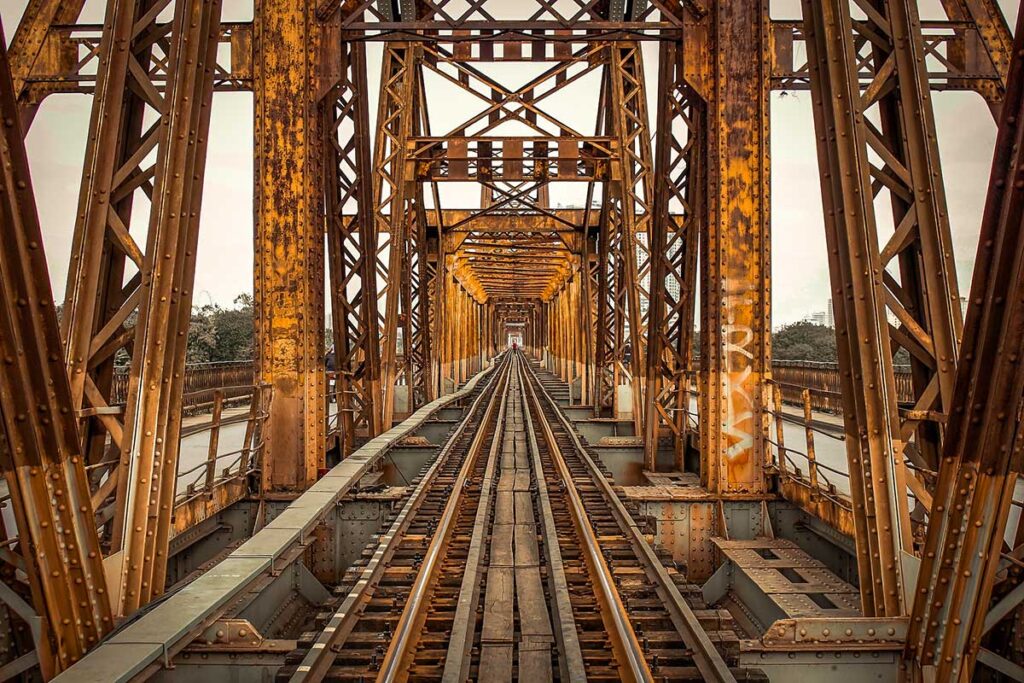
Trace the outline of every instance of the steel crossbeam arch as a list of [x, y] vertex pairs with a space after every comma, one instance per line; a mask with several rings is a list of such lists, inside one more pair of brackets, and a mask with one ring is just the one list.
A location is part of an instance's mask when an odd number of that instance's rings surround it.
[[[922, 481], [906, 470], [905, 460], [913, 460], [917, 470], [934, 475], [942, 438], [942, 425], [951, 403], [961, 325], [958, 290], [932, 111], [925, 78], [917, 8], [910, 0], [877, 0], [865, 22], [852, 20], [849, 0], [804, 4], [826, 223], [841, 369], [851, 409], [845, 411], [848, 456], [854, 492], [863, 606], [867, 615], [896, 616], [905, 610], [901, 588], [900, 551], [913, 552], [906, 486], [926, 510], [930, 506], [932, 478]], [[902, 415], [897, 411], [893, 355], [901, 346], [911, 353], [916, 404]], [[854, 42], [858, 33], [870, 36], [876, 76], [869, 88], [861, 94], [857, 79], [860, 58]], [[875, 199], [884, 189], [889, 194], [895, 230], [885, 245], [879, 246]], [[878, 126], [868, 112], [877, 112]]]
[[0, 418], [0, 462], [9, 490], [19, 539], [15, 548], [24, 560], [32, 600], [42, 626], [36, 646], [43, 674], [48, 678], [75, 662], [113, 627], [110, 597], [107, 593], [99, 538], [97, 534], [76, 420], [70, 409], [70, 390], [60, 350], [60, 339], [21, 124], [17, 96], [0, 27], [0, 293]]
[[365, 46], [359, 43], [344, 43], [333, 35], [327, 46], [332, 85], [321, 105], [325, 118], [323, 129], [327, 137], [323, 147], [325, 156], [323, 180], [327, 221], [329, 272], [335, 354], [338, 373], [335, 387], [342, 456], [354, 450], [357, 436], [372, 438], [383, 431], [379, 406], [381, 376], [379, 344], [377, 333], [377, 283], [375, 265], [376, 233], [373, 221], [372, 168], [369, 129], [369, 87], [367, 82]]
[[[1024, 135], [1024, 14], [1018, 18], [1016, 39], [980, 235], [967, 320], [934, 501], [914, 599], [907, 646], [908, 680], [972, 681], [976, 661], [984, 654], [983, 661], [998, 665], [998, 655], [982, 651], [984, 634], [992, 625], [989, 618], [996, 575], [1003, 560], [1004, 538], [1017, 481], [1021, 471], [1021, 418], [1019, 407], [1024, 399], [1024, 370], [1019, 359], [1024, 343]], [[992, 647], [1006, 647], [993, 641]]]
[[[650, 317], [648, 335], [645, 453], [645, 468], [655, 471], [662, 424], [671, 432], [673, 460], [676, 468], [683, 472], [689, 395], [687, 373], [691, 369], [698, 242], [702, 221], [704, 184], [701, 172], [703, 141], [703, 101], [686, 81], [682, 44], [662, 43], [659, 60], [658, 111], [654, 176], [663, 180], [656, 185], [650, 246], [652, 260]], [[677, 206], [682, 212], [677, 219], [671, 210]]]

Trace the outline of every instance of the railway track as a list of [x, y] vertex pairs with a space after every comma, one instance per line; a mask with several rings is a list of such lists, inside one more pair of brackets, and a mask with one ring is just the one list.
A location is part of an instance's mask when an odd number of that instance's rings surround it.
[[538, 681], [554, 680], [633, 681], [735, 680], [750, 675], [736, 668], [736, 634], [719, 612], [701, 609], [699, 591], [665, 563], [649, 545], [612, 488], [607, 475], [588, 452], [525, 357], [509, 353], [475, 397], [467, 416], [414, 485], [383, 535], [367, 550], [336, 592], [337, 599], [323, 611], [279, 673], [279, 681]]

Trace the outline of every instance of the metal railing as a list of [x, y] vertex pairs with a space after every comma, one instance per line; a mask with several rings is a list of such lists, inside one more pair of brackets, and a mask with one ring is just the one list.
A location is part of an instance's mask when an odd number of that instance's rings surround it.
[[[223, 390], [225, 400], [233, 400], [247, 395], [246, 390], [256, 383], [255, 376], [255, 363], [250, 360], [186, 364], [184, 383], [182, 409], [191, 411], [212, 408], [215, 390]], [[127, 397], [130, 373], [128, 365], [115, 368], [111, 396], [111, 405], [123, 405]]]
[[[213, 389], [202, 389], [194, 394], [212, 394], [210, 421], [183, 430], [183, 437], [208, 432], [209, 436], [206, 460], [177, 473], [175, 507], [197, 496], [212, 496], [214, 489], [227, 481], [246, 477], [260, 467], [264, 448], [264, 429], [273, 388], [268, 383], [245, 387], [229, 387]], [[223, 453], [219, 452], [221, 431], [224, 426], [245, 422], [245, 430], [239, 447]], [[224, 417], [224, 408], [229, 394], [248, 401], [248, 410], [233, 416]]]
[[[784, 402], [799, 405], [803, 402], [801, 391], [805, 388], [810, 389], [813, 409], [837, 413], [841, 413], [843, 409], [843, 399], [840, 373], [837, 363], [799, 360], [795, 361], [774, 360], [772, 364], [773, 379], [781, 387]], [[902, 404], [915, 403], [910, 366], [896, 366], [895, 376], [898, 401]]]
[[[816, 435], [840, 441], [845, 440], [845, 436], [832, 430], [823, 429], [813, 417], [816, 393], [825, 393], [818, 390], [789, 384], [784, 385], [772, 379], [769, 384], [772, 392], [773, 404], [769, 412], [773, 420], [773, 428], [767, 437], [770, 464], [776, 468], [783, 483], [788, 481], [809, 489], [811, 498], [823, 497], [848, 510], [852, 510], [852, 503], [847, 493], [850, 489], [850, 476], [848, 472], [831, 467], [817, 460], [815, 445]], [[803, 428], [803, 451], [787, 446], [784, 427], [787, 421]], [[784, 411], [784, 403], [792, 402], [785, 398], [787, 391], [792, 395], [798, 392], [802, 413]], [[818, 396], [818, 403], [830, 396]]]

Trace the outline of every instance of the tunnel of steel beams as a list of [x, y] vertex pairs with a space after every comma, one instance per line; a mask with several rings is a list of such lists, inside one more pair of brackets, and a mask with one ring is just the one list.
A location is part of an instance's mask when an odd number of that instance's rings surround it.
[[[78, 23], [85, 0], [31, 0], [0, 57], [0, 398], [5, 486], [0, 559], [0, 678], [88, 675], [124, 661], [123, 677], [194, 675], [203, 667], [181, 659], [197, 652], [240, 668], [272, 665], [283, 641], [237, 642], [208, 634], [237, 624], [240, 594], [280, 616], [288, 600], [270, 595], [286, 566], [304, 587], [345, 571], [337, 538], [359, 526], [340, 516], [357, 479], [382, 470], [446, 411], [462, 410], [512, 339], [557, 391], [582, 433], [611, 425], [602, 453], [636, 463], [644, 479], [614, 490], [655, 520], [654, 544], [666, 547], [709, 602], [748, 616], [743, 661], [779, 680], [819, 676], [822, 655], [850, 677], [877, 673], [865, 661], [892, 663], [882, 674], [918, 681], [1024, 680], [1024, 526], [1015, 487], [1021, 467], [1024, 330], [1024, 40], [1015, 40], [995, 0], [941, 0], [947, 19], [922, 22], [916, 0], [805, 0], [796, 20], [770, 20], [767, 0], [370, 1], [256, 0], [252, 22], [223, 22], [220, 0], [108, 0], [102, 25]], [[783, 387], [771, 363], [770, 96], [774, 90], [810, 90], [821, 182], [848, 478], [846, 491], [819, 481], [808, 427], [809, 467], [795, 467], [783, 440]], [[253, 93], [255, 373], [245, 386], [193, 395], [185, 365], [210, 123], [218, 91]], [[962, 89], [983, 97], [999, 130], [965, 321], [962, 316], [931, 93]], [[47, 95], [88, 94], [92, 104], [66, 291], [52, 292], [32, 185], [24, 138]], [[857, 591], [847, 611], [776, 619], [758, 630], [758, 606], [769, 599], [734, 550], [789, 538]], [[182, 441], [192, 432], [183, 405], [212, 408], [215, 435], [236, 400], [245, 434], [233, 470], [221, 468], [214, 436], [196, 488], [180, 489]], [[186, 599], [191, 620], [170, 634], [132, 636], [165, 607]], [[270, 558], [230, 585], [194, 592], [254, 558]], [[586, 127], [564, 114], [573, 98], [595, 102]], [[582, 196], [572, 209], [551, 203], [552, 190], [572, 184]], [[529, 373], [517, 365], [518, 407], [530, 411]], [[336, 371], [325, 372], [325, 327], [333, 330]], [[908, 351], [911, 369], [898, 388], [894, 356]], [[448, 187], [472, 187], [472, 200], [447, 201]], [[439, 83], [471, 105], [446, 108]], [[275, 546], [243, 553], [247, 537]]]

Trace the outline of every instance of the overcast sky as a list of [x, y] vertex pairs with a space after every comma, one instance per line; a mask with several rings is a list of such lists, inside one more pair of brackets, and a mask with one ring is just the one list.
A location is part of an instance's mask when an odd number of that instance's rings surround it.
[[[772, 93], [772, 162], [773, 316], [775, 325], [798, 320], [825, 307], [829, 288], [809, 93]], [[230, 305], [237, 294], [252, 291], [252, 97], [247, 93], [216, 95], [213, 109], [194, 302]], [[27, 141], [51, 278], [57, 299], [63, 298], [91, 101], [84, 95], [49, 96], [38, 114]], [[934, 97], [943, 168], [962, 292], [967, 292], [995, 136], [995, 124], [980, 96], [970, 93], [936, 93]], [[450, 98], [428, 80], [428, 97], [444, 102], [432, 117], [440, 130], [446, 115], [466, 114], [453, 92]], [[8, 40], [28, 0], [0, 0], [0, 14]], [[225, 0], [225, 21], [251, 19], [251, 0]], [[772, 18], [798, 18], [799, 0], [772, 0]], [[87, 0], [82, 22], [101, 22], [104, 0]], [[943, 18], [938, 0], [920, 0], [922, 18]], [[999, 0], [1013, 26], [1016, 16], [1016, 0]], [[594, 108], [574, 100], [568, 106], [593, 118]], [[372, 80], [379, 69], [379, 50], [370, 53]], [[648, 59], [647, 68], [654, 93], [654, 60]], [[447, 194], [457, 203], [462, 191], [452, 187]], [[526, 79], [510, 78], [513, 85]]]

